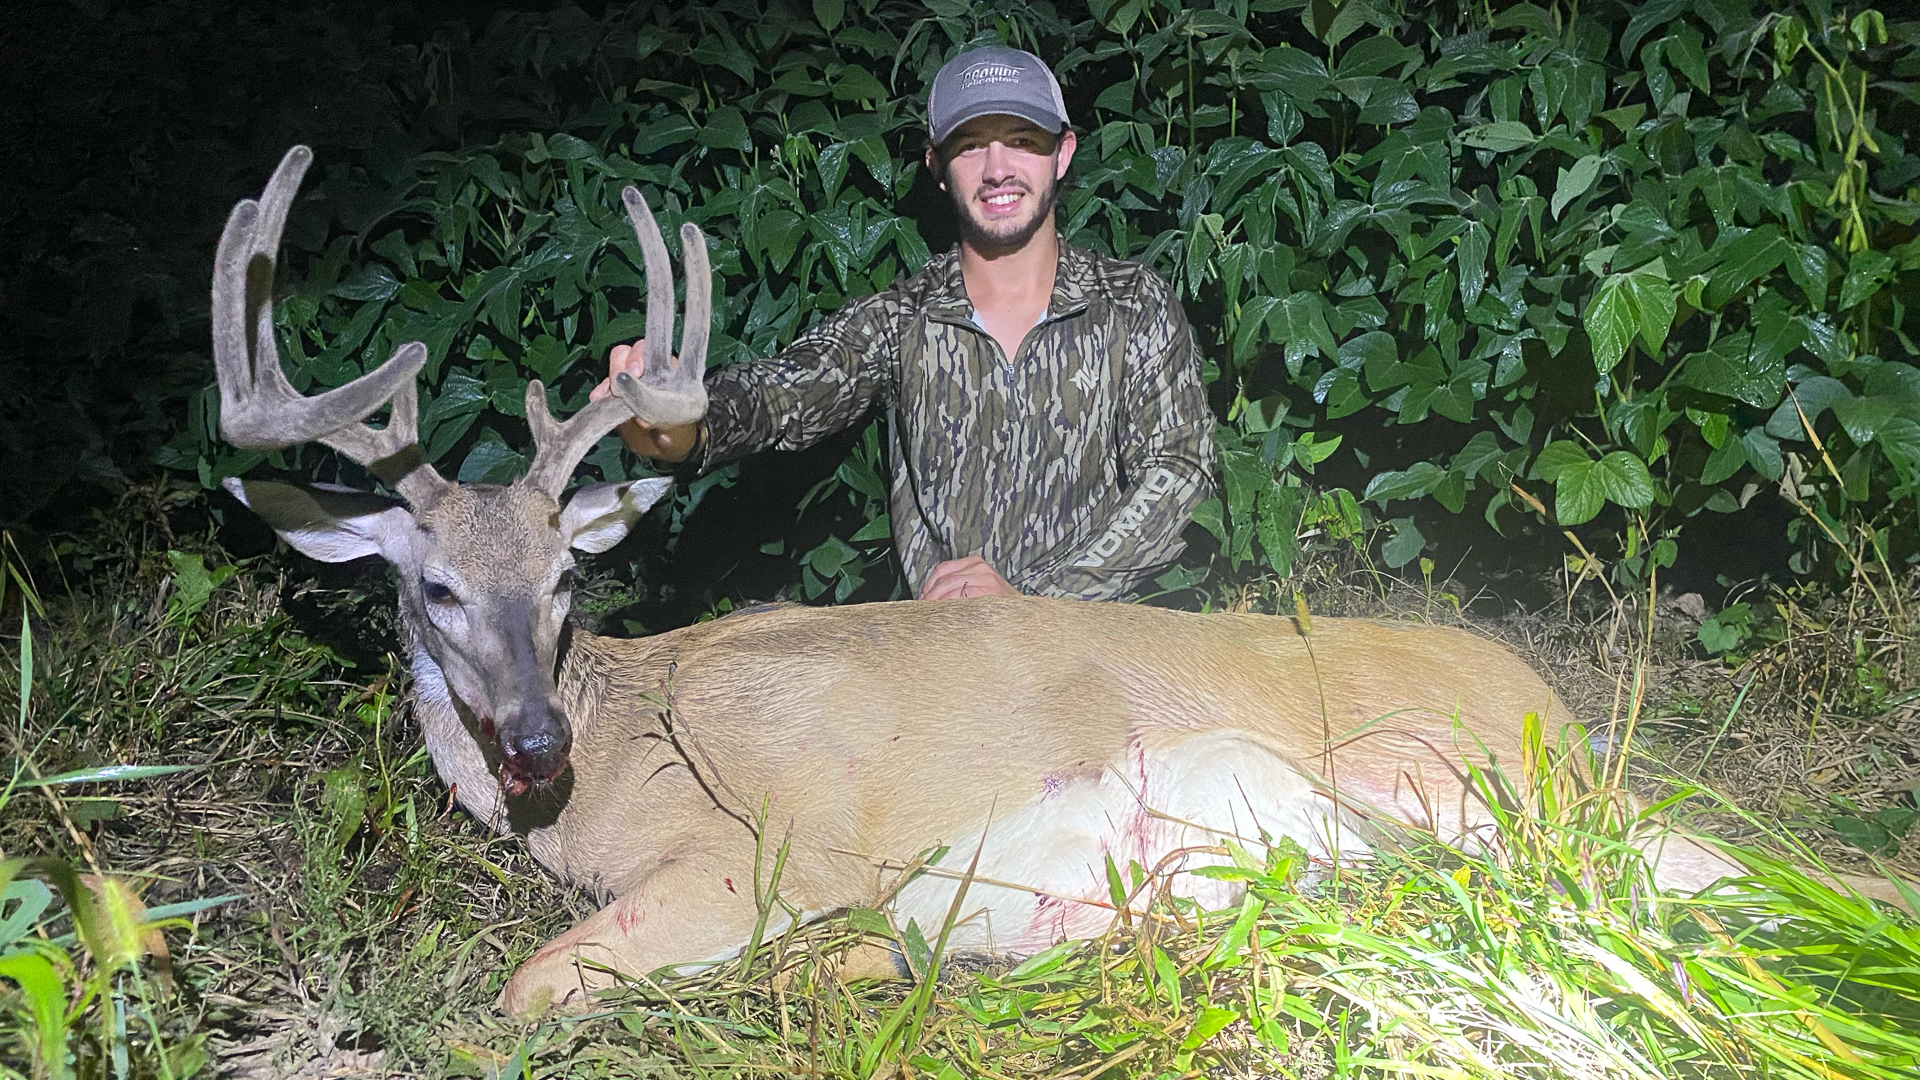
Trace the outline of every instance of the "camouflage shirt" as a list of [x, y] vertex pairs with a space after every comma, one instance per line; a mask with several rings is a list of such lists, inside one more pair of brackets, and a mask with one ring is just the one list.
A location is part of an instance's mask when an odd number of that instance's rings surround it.
[[878, 294], [851, 301], [771, 360], [720, 368], [710, 374], [707, 447], [696, 468], [702, 472], [767, 447], [800, 450], [854, 424], [876, 405], [890, 411], [891, 530], [910, 585], [918, 595], [937, 563], [978, 554], [1023, 592], [1091, 599], [1117, 597], [1180, 554], [1182, 529], [1208, 488], [1213, 419], [1205, 400], [1196, 345], [1183, 311], [1167, 282], [1145, 267], [1063, 245], [1048, 309], [1011, 359], [974, 319], [956, 252], [934, 258], [922, 272]]

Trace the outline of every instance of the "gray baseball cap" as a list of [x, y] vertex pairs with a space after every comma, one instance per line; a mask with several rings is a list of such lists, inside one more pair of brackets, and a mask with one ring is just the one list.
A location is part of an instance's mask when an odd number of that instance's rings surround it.
[[1006, 47], [988, 46], [961, 53], [945, 64], [936, 75], [929, 95], [928, 112], [931, 138], [936, 145], [943, 142], [963, 123], [985, 115], [1009, 115], [1021, 117], [1057, 134], [1069, 125], [1060, 87], [1049, 67], [1032, 53]]

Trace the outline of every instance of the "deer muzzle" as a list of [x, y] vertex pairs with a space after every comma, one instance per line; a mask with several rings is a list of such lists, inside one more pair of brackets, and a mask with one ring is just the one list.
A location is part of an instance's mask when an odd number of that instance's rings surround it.
[[567, 769], [571, 745], [571, 731], [564, 714], [554, 703], [535, 700], [496, 719], [498, 741], [502, 757], [501, 780], [503, 789], [510, 795], [522, 794], [532, 786], [549, 784]]

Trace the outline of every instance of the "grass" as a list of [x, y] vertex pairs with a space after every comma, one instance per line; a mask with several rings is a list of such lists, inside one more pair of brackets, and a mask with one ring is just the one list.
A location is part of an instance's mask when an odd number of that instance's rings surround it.
[[[1115, 921], [1105, 936], [1010, 965], [939, 956], [941, 927], [895, 927], [882, 912], [856, 912], [777, 935], [741, 961], [678, 980], [635, 980], [587, 1014], [516, 1027], [490, 1008], [506, 972], [594, 906], [534, 866], [519, 840], [494, 838], [449, 804], [412, 727], [377, 595], [286, 576], [271, 558], [239, 565], [207, 541], [167, 534], [162, 505], [136, 503], [61, 560], [87, 581], [47, 583], [25, 604], [19, 574], [0, 612], [18, 630], [3, 677], [11, 717], [0, 819], [8, 900], [0, 908], [0, 1074], [101, 1076], [272, 1075], [756, 1076], [1432, 1076], [1436, 1077], [1911, 1076], [1920, 1066], [1920, 931], [1912, 919], [1831, 890], [1793, 868], [1836, 856], [1873, 869], [1833, 831], [1769, 826], [1779, 800], [1719, 799], [1637, 755], [1649, 746], [1678, 763], [1751, 761], [1756, 732], [1791, 730], [1844, 746], [1879, 745], [1895, 771], [1914, 764], [1896, 732], [1908, 675], [1877, 642], [1911, 630], [1845, 625], [1845, 598], [1798, 600], [1817, 630], [1754, 644], [1744, 689], [1697, 661], [1611, 658], [1575, 619], [1510, 619], [1502, 626], [1589, 716], [1668, 684], [1686, 708], [1623, 710], [1637, 731], [1597, 745], [1631, 754], [1645, 802], [1667, 795], [1742, 846], [1729, 849], [1752, 871], [1749, 891], [1688, 899], [1655, 896], [1621, 838], [1646, 825], [1612, 786], [1574, 783], [1587, 744], [1537, 747], [1520, 774], [1477, 778], [1504, 816], [1493, 844], [1460, 851], [1415, 834], [1377, 838], [1378, 859], [1333, 871], [1286, 847], [1231, 853], [1247, 899], [1231, 912], [1196, 912], [1148, 868], [1113, 866]], [[1316, 588], [1314, 610], [1458, 618], [1459, 606], [1369, 583]], [[836, 956], [878, 940], [906, 952], [923, 976], [914, 982], [843, 980]], [[1855, 755], [1846, 798], [1864, 815], [1898, 807], [1902, 793], [1866, 799], [1872, 755]], [[1816, 719], [1795, 710], [1792, 686], [1825, 685]], [[1911, 867], [1914, 843], [1889, 834], [1888, 866]], [[1591, 775], [1618, 776], [1619, 755], [1589, 764]], [[169, 767], [166, 775], [108, 771], [119, 766]], [[29, 974], [37, 957], [59, 984]]]

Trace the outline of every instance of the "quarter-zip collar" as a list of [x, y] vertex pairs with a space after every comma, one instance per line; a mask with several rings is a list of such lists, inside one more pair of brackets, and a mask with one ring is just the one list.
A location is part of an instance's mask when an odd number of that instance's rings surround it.
[[[1093, 260], [1087, 252], [1063, 242], [1059, 243], [1059, 253], [1054, 284], [1042, 324], [1080, 313], [1087, 308], [1089, 294], [1096, 288]], [[946, 262], [939, 272], [938, 284], [928, 294], [925, 302], [928, 315], [936, 321], [977, 328], [975, 308], [968, 296], [957, 249], [938, 257]]]

